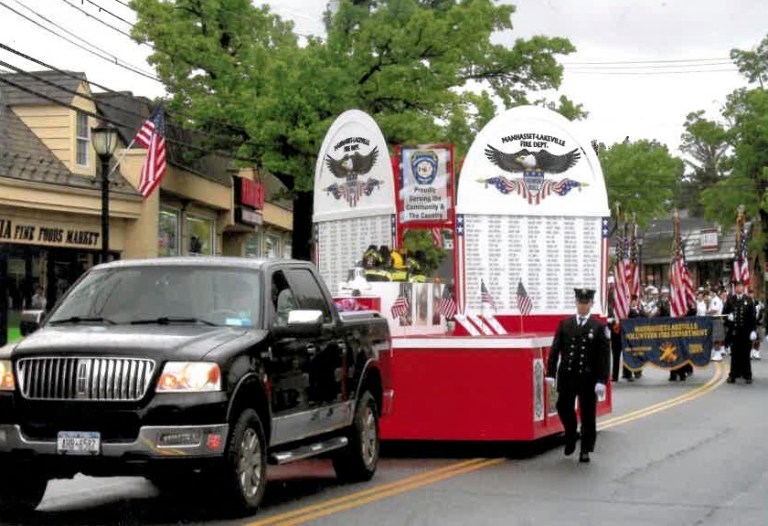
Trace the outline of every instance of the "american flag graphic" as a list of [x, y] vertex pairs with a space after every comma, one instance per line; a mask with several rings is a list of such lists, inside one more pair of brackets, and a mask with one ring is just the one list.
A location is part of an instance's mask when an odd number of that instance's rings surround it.
[[392, 318], [398, 318], [404, 315], [409, 311], [410, 305], [409, 301], [405, 295], [401, 292], [394, 302], [391, 308], [391, 314]]
[[152, 113], [139, 130], [134, 140], [138, 144], [147, 149], [147, 154], [141, 169], [139, 185], [139, 191], [143, 197], [148, 197], [160, 183], [167, 169], [166, 160], [166, 152], [164, 110], [162, 103]]
[[553, 193], [562, 196], [566, 194], [573, 188], [579, 188], [583, 185], [577, 181], [567, 178], [556, 182], [553, 180], [545, 180], [542, 185], [541, 189], [537, 192], [531, 192], [523, 178], [513, 179], [509, 179], [503, 176], [499, 176], [484, 180], [486, 185], [492, 185], [503, 194], [516, 193], [528, 201], [529, 204], [537, 205], [541, 203], [545, 198]]
[[745, 287], [749, 285], [750, 279], [750, 275], [748, 251], [748, 230], [745, 222], [744, 225], [740, 225], [736, 228], [740, 228], [741, 232], [737, 234], [737, 244], [733, 266], [733, 279], [741, 281], [744, 283]]
[[447, 319], [452, 319], [456, 315], [457, 311], [457, 306], [453, 297], [453, 294], [450, 287], [446, 286], [443, 291], [443, 293], [437, 308], [439, 314], [443, 315]]
[[496, 311], [496, 306], [495, 301], [493, 297], [490, 293], [484, 282], [481, 279], [481, 304], [486, 303], [490, 305]]
[[519, 280], [516, 293], [516, 296], [518, 308], [521, 313], [521, 315], [525, 316], [529, 315], [533, 308], [533, 303], [524, 286], [521, 279]]
[[459, 312], [465, 312], [466, 306], [466, 284], [465, 253], [466, 249], [465, 242], [465, 214], [456, 214], [455, 239], [456, 243], [455, 248], [455, 253], [457, 257], [456, 280], [456, 291], [457, 307]]

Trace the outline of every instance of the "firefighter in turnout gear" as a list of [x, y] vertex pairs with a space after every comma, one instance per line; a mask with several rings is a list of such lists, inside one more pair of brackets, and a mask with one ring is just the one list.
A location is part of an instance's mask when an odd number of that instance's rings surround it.
[[575, 451], [577, 436], [577, 419], [575, 409], [575, 400], [578, 396], [581, 415], [581, 444], [579, 462], [590, 462], [589, 453], [593, 451], [596, 437], [596, 411], [597, 399], [605, 394], [610, 366], [610, 333], [608, 327], [598, 319], [590, 316], [595, 291], [591, 289], [575, 289], [577, 314], [566, 318], [561, 321], [555, 334], [547, 364], [546, 382], [551, 386], [555, 384], [556, 377], [558, 395], [557, 410], [565, 430], [565, 454], [570, 455]]
[[731, 364], [727, 382], [734, 383], [737, 378], [742, 377], [748, 385], [752, 383], [752, 376], [750, 354], [753, 342], [757, 340], [757, 326], [754, 300], [748, 296], [744, 289], [743, 281], [734, 280], [734, 294], [729, 295], [723, 309], [723, 313], [726, 317], [726, 325], [728, 329], [731, 348]]

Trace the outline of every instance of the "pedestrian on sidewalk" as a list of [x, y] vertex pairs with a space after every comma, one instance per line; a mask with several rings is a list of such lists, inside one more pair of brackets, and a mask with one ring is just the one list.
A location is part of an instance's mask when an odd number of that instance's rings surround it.
[[576, 314], [561, 320], [555, 334], [547, 364], [546, 382], [551, 386], [557, 381], [558, 398], [557, 403], [557, 411], [565, 431], [565, 454], [570, 455], [575, 451], [577, 436], [577, 418], [575, 408], [575, 402], [578, 397], [581, 419], [581, 445], [579, 462], [590, 462], [589, 452], [593, 452], [596, 438], [596, 411], [597, 399], [605, 394], [610, 366], [610, 332], [607, 326], [597, 318], [590, 316], [595, 293], [593, 289], [580, 288], [575, 290]]

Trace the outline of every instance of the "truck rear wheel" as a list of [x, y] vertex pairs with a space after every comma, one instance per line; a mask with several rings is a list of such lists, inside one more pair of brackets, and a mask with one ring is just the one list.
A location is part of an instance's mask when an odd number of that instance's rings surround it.
[[40, 503], [45, 493], [48, 481], [44, 476], [33, 474], [24, 474], [20, 471], [12, 470], [0, 477], [0, 517], [5, 518], [16, 517], [33, 511]]
[[219, 474], [218, 479], [221, 483], [220, 489], [223, 493], [223, 497], [228, 501], [236, 513], [245, 513], [255, 511], [260, 504], [263, 497], [266, 484], [267, 452], [266, 442], [262, 424], [257, 412], [252, 409], [246, 409], [239, 416], [234, 425]]
[[358, 482], [370, 480], [375, 473], [379, 457], [380, 438], [378, 412], [375, 400], [369, 391], [365, 391], [357, 403], [353, 423], [346, 435], [350, 444], [333, 457], [333, 465], [338, 479], [344, 482]]

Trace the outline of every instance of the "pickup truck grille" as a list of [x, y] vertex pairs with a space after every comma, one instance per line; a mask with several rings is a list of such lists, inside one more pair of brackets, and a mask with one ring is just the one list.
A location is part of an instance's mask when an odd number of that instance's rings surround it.
[[143, 359], [48, 357], [21, 358], [17, 364], [17, 377], [22, 396], [28, 399], [39, 400], [139, 401], [145, 395], [155, 368], [155, 361]]

